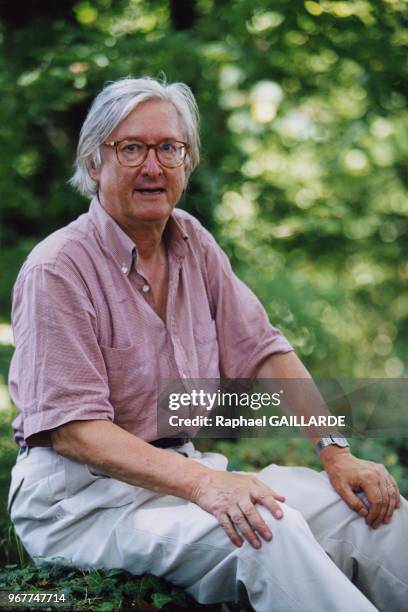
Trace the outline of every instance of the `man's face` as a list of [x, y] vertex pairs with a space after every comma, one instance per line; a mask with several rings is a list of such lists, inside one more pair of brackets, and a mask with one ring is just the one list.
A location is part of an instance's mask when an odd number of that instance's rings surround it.
[[[150, 149], [146, 160], [139, 167], [125, 167], [119, 164], [113, 147], [101, 146], [102, 162], [100, 168], [91, 170], [91, 176], [99, 185], [99, 198], [107, 212], [125, 229], [144, 221], [166, 221], [182, 194], [186, 179], [184, 165], [174, 168], [166, 168], [158, 162], [154, 149]], [[176, 109], [171, 103], [157, 100], [149, 100], [138, 105], [117, 127], [108, 137], [106, 141], [117, 141], [131, 137], [149, 144], [157, 144], [164, 140], [171, 139], [181, 141], [186, 141]]]

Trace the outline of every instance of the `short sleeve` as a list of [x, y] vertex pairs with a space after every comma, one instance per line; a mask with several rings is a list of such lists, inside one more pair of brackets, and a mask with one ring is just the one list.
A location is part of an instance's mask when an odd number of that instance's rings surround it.
[[225, 378], [255, 378], [258, 367], [269, 356], [276, 353], [284, 353], [293, 351], [292, 347], [280, 331], [271, 325], [267, 313], [257, 297], [233, 272], [229, 259], [210, 234], [204, 228], [202, 233], [205, 253], [207, 280], [215, 314], [219, 351], [221, 376]]
[[23, 269], [16, 283], [13, 294], [12, 322], [16, 349], [11, 364], [9, 378], [10, 393], [21, 414], [13, 425], [17, 428], [22, 422], [26, 443], [33, 436], [44, 438], [50, 430], [74, 420], [88, 420], [92, 419], [113, 420], [113, 408], [109, 401], [109, 390], [105, 365], [97, 339], [97, 321], [93, 305], [85, 285], [76, 271], [65, 263], [38, 265], [28, 270]]

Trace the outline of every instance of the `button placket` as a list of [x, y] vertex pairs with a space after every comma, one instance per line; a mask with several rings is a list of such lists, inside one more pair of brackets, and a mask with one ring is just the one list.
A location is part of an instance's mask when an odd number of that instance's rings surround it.
[[182, 346], [180, 342], [175, 319], [174, 306], [174, 302], [177, 291], [178, 282], [175, 281], [180, 277], [182, 269], [182, 259], [177, 257], [177, 265], [170, 276], [169, 283], [168, 305], [169, 325], [168, 331], [173, 348], [174, 359], [176, 366], [181, 378], [187, 378], [188, 375], [185, 368], [185, 359], [183, 359], [184, 353]]

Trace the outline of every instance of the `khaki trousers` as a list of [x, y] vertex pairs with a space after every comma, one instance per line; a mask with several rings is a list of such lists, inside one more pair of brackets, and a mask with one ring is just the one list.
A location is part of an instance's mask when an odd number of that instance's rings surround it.
[[[254, 550], [246, 542], [240, 549], [232, 545], [214, 517], [193, 503], [130, 485], [94, 472], [87, 466], [66, 459], [51, 449], [35, 448], [19, 456], [13, 471], [9, 500], [11, 518], [24, 546], [37, 563], [53, 561], [83, 568], [123, 568], [135, 574], [150, 573], [158, 575], [183, 588], [201, 603], [237, 601], [245, 591], [254, 610], [265, 612], [368, 612], [378, 609], [385, 612], [402, 612], [408, 610], [408, 503], [404, 500], [390, 523], [373, 530], [339, 498], [329, 482], [326, 473], [299, 467], [268, 466], [257, 475], [260, 479], [286, 497], [283, 520], [275, 520], [263, 507], [257, 506], [273, 532], [272, 542], [263, 542], [262, 549]], [[216, 453], [200, 453], [189, 443], [178, 449], [167, 452], [184, 452], [197, 461], [217, 469], [226, 469], [228, 459]]]

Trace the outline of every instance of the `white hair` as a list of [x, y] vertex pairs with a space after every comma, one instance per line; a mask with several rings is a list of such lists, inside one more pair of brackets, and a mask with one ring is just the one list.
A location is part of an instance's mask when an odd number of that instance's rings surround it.
[[126, 77], [109, 84], [99, 93], [93, 102], [81, 129], [77, 150], [75, 164], [75, 172], [69, 182], [74, 187], [83, 195], [93, 197], [99, 187], [89, 174], [90, 167], [98, 168], [101, 163], [101, 145], [118, 125], [123, 120], [140, 104], [148, 100], [160, 100], [172, 103], [178, 113], [189, 147], [185, 161], [186, 183], [199, 162], [199, 116], [196, 101], [189, 87], [183, 83], [176, 83], [168, 84], [150, 77], [138, 78]]

